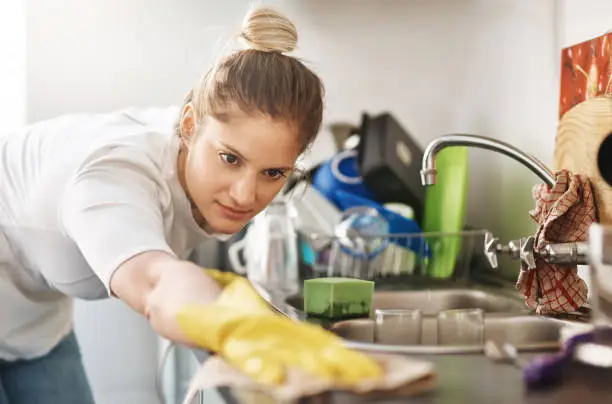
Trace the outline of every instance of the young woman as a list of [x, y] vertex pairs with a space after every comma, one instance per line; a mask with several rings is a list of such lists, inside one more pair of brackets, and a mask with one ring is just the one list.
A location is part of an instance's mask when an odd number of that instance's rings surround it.
[[[218, 344], [207, 344], [192, 336], [219, 330], [191, 329], [189, 338], [176, 317], [186, 305], [212, 307], [222, 292], [223, 282], [185, 259], [190, 250], [207, 237], [226, 237], [239, 231], [279, 193], [300, 154], [313, 142], [322, 121], [323, 87], [319, 78], [296, 58], [286, 55], [296, 46], [297, 34], [292, 23], [273, 10], [261, 8], [250, 11], [240, 36], [246, 48], [222, 58], [189, 93], [182, 109], [127, 110], [105, 114], [75, 114], [40, 122], [0, 138], [0, 404], [71, 403], [85, 404], [93, 402], [72, 329], [72, 299], [118, 298], [146, 317], [158, 334], [180, 343], [222, 350]], [[350, 364], [335, 363], [334, 373], [353, 371]], [[301, 326], [288, 320], [280, 327], [285, 330]], [[254, 330], [261, 335], [274, 332], [274, 327]], [[256, 376], [260, 370], [252, 360], [249, 367]], [[325, 353], [334, 356], [333, 344]]]

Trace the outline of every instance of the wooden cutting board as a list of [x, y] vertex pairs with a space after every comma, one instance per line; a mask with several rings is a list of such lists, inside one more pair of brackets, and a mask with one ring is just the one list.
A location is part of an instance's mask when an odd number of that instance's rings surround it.
[[[606, 224], [612, 224], [612, 186], [602, 178], [602, 171], [611, 182], [612, 154], [612, 95], [601, 95], [584, 101], [568, 110], [559, 121], [555, 144], [554, 163], [555, 170], [567, 169], [576, 174], [587, 175], [593, 184], [600, 222]], [[605, 147], [599, 149], [603, 142]]]

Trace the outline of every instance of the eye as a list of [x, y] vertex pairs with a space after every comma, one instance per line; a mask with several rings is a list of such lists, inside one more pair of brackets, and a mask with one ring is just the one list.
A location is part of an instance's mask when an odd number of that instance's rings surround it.
[[284, 171], [283, 170], [275, 169], [269, 169], [265, 171], [265, 174], [272, 179], [278, 179], [286, 176]]
[[220, 153], [219, 155], [222, 161], [230, 165], [236, 165], [239, 161], [238, 157], [232, 154], [226, 153]]

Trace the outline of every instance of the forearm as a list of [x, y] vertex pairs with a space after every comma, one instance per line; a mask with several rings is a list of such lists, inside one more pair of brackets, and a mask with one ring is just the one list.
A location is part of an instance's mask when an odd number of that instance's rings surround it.
[[166, 254], [151, 252], [132, 259], [118, 270], [112, 280], [111, 287], [116, 295], [138, 312], [146, 316], [150, 324], [160, 335], [171, 340], [188, 345], [192, 344], [180, 329], [177, 322], [177, 315], [181, 309], [190, 304], [206, 305], [214, 301], [221, 292], [221, 287], [200, 267], [190, 262], [178, 260]]
[[148, 296], [144, 313], [153, 328], [161, 335], [171, 340], [186, 344], [190, 344], [178, 326], [177, 315], [187, 304], [195, 304], [204, 305], [212, 303], [221, 293], [221, 287], [199, 267], [191, 262], [183, 261], [175, 261], [170, 265], [160, 268], [158, 281]]

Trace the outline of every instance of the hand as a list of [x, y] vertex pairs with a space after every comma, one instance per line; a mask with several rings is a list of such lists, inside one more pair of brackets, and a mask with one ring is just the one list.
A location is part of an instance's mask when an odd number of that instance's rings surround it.
[[206, 268], [204, 270], [207, 275], [214, 279], [217, 283], [223, 287], [227, 286], [229, 284], [235, 280], [240, 279], [244, 279], [243, 277], [237, 274], [232, 272], [222, 271], [215, 269], [210, 269]]
[[367, 379], [374, 379], [382, 376], [382, 370], [378, 364], [364, 354], [345, 348], [340, 338], [316, 325], [298, 322], [276, 315], [245, 278], [237, 275], [207, 270], [211, 277], [226, 286], [216, 302], [210, 305], [185, 307], [179, 314], [178, 321], [182, 330], [195, 344], [220, 354], [230, 363], [260, 383], [267, 384], [281, 384], [284, 380], [287, 367], [294, 367], [334, 382], [339, 385], [353, 385]]

